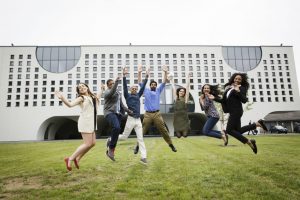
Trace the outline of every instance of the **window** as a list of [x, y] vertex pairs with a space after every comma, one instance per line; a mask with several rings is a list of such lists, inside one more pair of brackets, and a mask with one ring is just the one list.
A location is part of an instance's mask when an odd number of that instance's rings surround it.
[[[81, 48], [76, 46], [70, 47], [66, 47], [62, 46], [58, 47], [52, 46], [54, 47], [47, 47], [43, 46], [41, 47], [37, 47], [36, 54], [36, 56], [40, 66], [41, 66], [46, 70], [50, 72], [56, 73], [60, 73], [65, 72], [71, 69], [78, 63], [81, 53]], [[86, 57], [89, 54], [85, 54]]]

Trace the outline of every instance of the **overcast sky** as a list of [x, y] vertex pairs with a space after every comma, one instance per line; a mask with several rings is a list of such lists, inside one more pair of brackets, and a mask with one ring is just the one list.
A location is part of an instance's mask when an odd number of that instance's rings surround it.
[[18, 45], [126, 45], [130, 43], [134, 45], [141, 45], [145, 44], [154, 45], [172, 44], [187, 45], [278, 45], [282, 44], [293, 46], [298, 77], [298, 84], [300, 89], [300, 1], [296, 0], [147, 0], [28, 0], [0, 0], [0, 46], [13, 44]]

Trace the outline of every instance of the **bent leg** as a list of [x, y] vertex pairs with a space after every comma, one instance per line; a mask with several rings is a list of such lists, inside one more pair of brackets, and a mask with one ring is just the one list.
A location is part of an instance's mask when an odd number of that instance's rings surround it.
[[134, 123], [134, 118], [130, 116], [128, 116], [125, 127], [123, 133], [119, 135], [119, 139], [122, 140], [126, 140], [129, 136], [131, 134], [132, 130], [133, 129], [135, 124]]

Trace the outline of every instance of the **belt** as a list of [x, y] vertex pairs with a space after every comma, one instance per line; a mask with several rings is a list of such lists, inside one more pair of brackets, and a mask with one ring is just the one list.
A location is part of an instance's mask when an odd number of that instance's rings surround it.
[[154, 110], [156, 111], [145, 111], [149, 113], [155, 113], [160, 111], [158, 110]]

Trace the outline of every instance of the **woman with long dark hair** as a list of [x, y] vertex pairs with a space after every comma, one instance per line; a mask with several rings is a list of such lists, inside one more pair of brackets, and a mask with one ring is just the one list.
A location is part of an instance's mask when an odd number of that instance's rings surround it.
[[104, 85], [101, 86], [101, 90], [97, 96], [92, 93], [89, 88], [87, 84], [83, 83], [79, 83], [76, 88], [77, 93], [78, 97], [73, 101], [68, 101], [60, 92], [56, 91], [55, 94], [65, 105], [69, 107], [73, 107], [79, 104], [81, 111], [78, 121], [78, 129], [81, 134], [84, 143], [80, 145], [70, 157], [66, 157], [64, 160], [68, 171], [72, 171], [72, 160], [74, 163], [76, 168], [79, 169], [79, 162], [82, 157], [95, 145], [96, 141], [96, 137], [95, 132], [97, 129], [97, 110], [99, 102], [99, 98], [101, 97], [102, 92], [104, 89]]
[[256, 141], [253, 139], [249, 139], [243, 136], [242, 134], [247, 131], [256, 129], [256, 127], [260, 127], [267, 131], [266, 127], [263, 120], [261, 119], [256, 122], [246, 126], [241, 127], [241, 118], [243, 114], [243, 110], [242, 103], [247, 103], [247, 93], [249, 86], [247, 74], [243, 73], [234, 73], [229, 80], [225, 85], [225, 91], [222, 99], [215, 98], [215, 101], [220, 102], [225, 113], [229, 113], [229, 116], [226, 128], [226, 133], [234, 137], [241, 142], [245, 144], [247, 143], [251, 148], [256, 155], [257, 151]]
[[174, 103], [174, 118], [173, 122], [174, 130], [175, 133], [178, 138], [182, 137], [187, 137], [189, 132], [190, 132], [190, 125], [188, 115], [188, 111], [187, 104], [189, 99], [190, 75], [190, 73], [187, 78], [187, 83], [186, 88], [182, 87], [180, 87], [176, 89], [175, 85], [172, 79], [170, 81], [172, 85], [173, 89]]
[[207, 119], [203, 127], [202, 131], [206, 136], [213, 137], [220, 139], [223, 139], [225, 147], [228, 143], [228, 137], [224, 130], [221, 131], [213, 130], [213, 128], [217, 123], [219, 120], [220, 116], [213, 102], [213, 99], [218, 97], [219, 94], [218, 85], [213, 86], [213, 85], [206, 84], [202, 86], [201, 93], [202, 93], [200, 96], [199, 101], [201, 108], [205, 113], [207, 117]]

